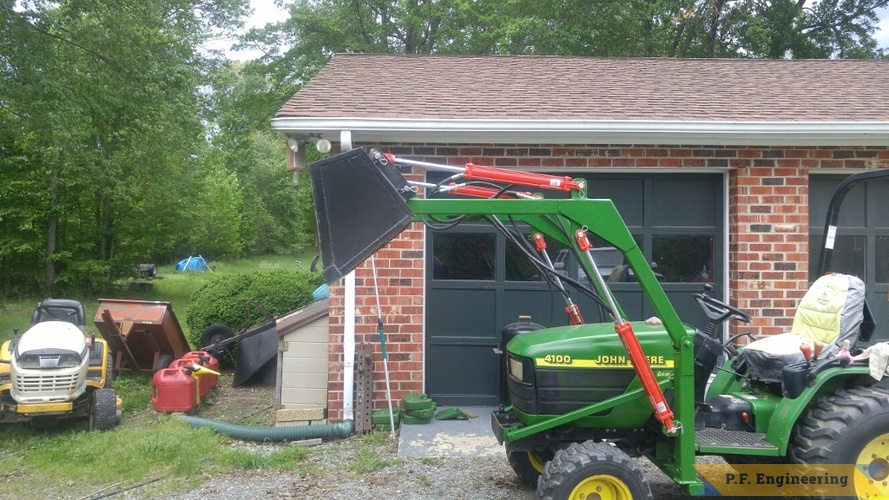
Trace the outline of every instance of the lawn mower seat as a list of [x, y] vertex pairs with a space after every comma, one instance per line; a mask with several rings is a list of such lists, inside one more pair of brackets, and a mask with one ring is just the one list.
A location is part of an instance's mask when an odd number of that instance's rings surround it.
[[766, 382], [780, 382], [784, 366], [806, 362], [800, 348], [801, 344], [806, 343], [813, 347], [816, 341], [824, 342], [825, 347], [818, 357], [824, 359], [840, 351], [843, 341], [848, 340], [853, 346], [859, 335], [864, 317], [864, 283], [858, 277], [842, 274], [829, 274], [816, 280], [802, 299], [795, 315], [791, 332], [762, 338], [747, 345], [741, 356], [751, 379]]

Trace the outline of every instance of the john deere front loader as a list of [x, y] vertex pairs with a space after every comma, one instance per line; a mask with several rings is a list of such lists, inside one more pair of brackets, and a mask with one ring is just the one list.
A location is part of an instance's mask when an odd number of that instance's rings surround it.
[[[325, 277], [328, 284], [349, 272], [415, 220], [437, 227], [451, 227], [466, 221], [486, 221], [520, 249], [565, 301], [570, 326], [550, 328], [532, 325], [505, 345], [506, 402], [492, 416], [492, 429], [519, 478], [538, 489], [540, 498], [653, 498], [648, 481], [632, 457], [646, 456], [689, 494], [704, 494], [704, 482], [695, 469], [697, 455], [721, 455], [730, 464], [838, 464], [844, 467], [854, 495], [877, 498], [889, 492], [889, 391], [877, 388], [867, 360], [852, 361], [857, 342], [867, 340], [875, 328], [863, 292], [863, 283], [857, 277], [838, 274], [819, 279], [804, 299], [791, 332], [774, 339], [757, 339], [741, 349], [717, 333], [728, 320], [751, 321], [747, 314], [711, 296], [708, 287], [688, 298], [698, 302], [711, 322], [700, 329], [682, 322], [611, 199], [586, 199], [586, 181], [475, 165], [446, 166], [395, 157], [376, 150], [355, 149], [310, 165]], [[620, 251], [656, 314], [646, 319], [627, 318], [596, 263], [590, 236]], [[584, 280], [561, 274], [545, 252], [546, 240], [567, 246], [584, 268]], [[405, 181], [395, 165], [444, 170], [452, 175], [436, 185]], [[568, 287], [593, 299], [601, 311], [597, 322], [587, 322], [566, 291]], [[561, 191], [570, 195], [568, 199], [545, 199], [532, 190]]]

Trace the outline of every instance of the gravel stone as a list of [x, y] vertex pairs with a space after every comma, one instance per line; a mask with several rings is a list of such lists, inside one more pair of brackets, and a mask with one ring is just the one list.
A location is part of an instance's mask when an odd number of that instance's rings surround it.
[[[526, 487], [519, 481], [506, 460], [505, 453], [501, 456], [416, 458], [397, 458], [397, 439], [388, 438], [371, 440], [354, 436], [347, 439], [327, 441], [321, 445], [308, 448], [310, 457], [286, 470], [241, 470], [205, 479], [195, 488], [170, 494], [168, 485], [150, 485], [125, 492], [123, 498], [137, 499], [162, 497], [183, 500], [290, 499], [324, 499], [387, 498], [410, 500], [419, 499], [497, 499], [531, 500], [536, 498], [536, 491]], [[677, 485], [646, 459], [636, 458], [648, 478], [656, 499], [687, 499]], [[257, 453], [269, 453], [289, 444], [264, 444], [235, 442], [235, 446], [242, 446]], [[373, 470], [360, 470], [360, 464], [368, 462], [367, 457], [372, 457]], [[703, 457], [698, 460], [709, 463], [721, 463], [719, 457]]]

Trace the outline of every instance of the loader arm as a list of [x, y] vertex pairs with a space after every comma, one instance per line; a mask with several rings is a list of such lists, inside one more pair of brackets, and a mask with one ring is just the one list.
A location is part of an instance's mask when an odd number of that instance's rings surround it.
[[[580, 261], [599, 297], [609, 304], [615, 329], [622, 341], [657, 418], [673, 446], [658, 452], [660, 465], [678, 482], [695, 487], [701, 485], [694, 472], [694, 343], [611, 199], [586, 199], [585, 182], [553, 178], [552, 183], [571, 186], [569, 199], [548, 199], [521, 196], [511, 200], [502, 196], [523, 180], [522, 172], [506, 171], [497, 190], [484, 192], [490, 198], [421, 198], [416, 196], [417, 187], [403, 178], [395, 165], [399, 160], [389, 155], [355, 149], [315, 163], [310, 166], [325, 279], [329, 283], [345, 275], [399, 234], [414, 221], [448, 225], [468, 221], [483, 221], [502, 226], [502, 221], [522, 223], [582, 255], [586, 251], [588, 258]], [[673, 349], [673, 413], [632, 329], [588, 252], [587, 231], [622, 253], [670, 338]], [[548, 182], [543, 174], [535, 174], [526, 186], [540, 187]], [[564, 423], [562, 418], [533, 425], [541, 430]], [[499, 175], [496, 168], [485, 170], [486, 186]], [[445, 182], [460, 180], [459, 167], [446, 168], [459, 171]], [[609, 399], [598, 404], [609, 405]]]

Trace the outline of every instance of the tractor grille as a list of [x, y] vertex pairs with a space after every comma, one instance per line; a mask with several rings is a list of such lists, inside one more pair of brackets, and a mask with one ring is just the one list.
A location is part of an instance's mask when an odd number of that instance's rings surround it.
[[54, 393], [63, 392], [72, 392], [76, 389], [78, 380], [78, 373], [64, 375], [51, 375], [27, 376], [17, 375], [15, 379], [16, 390], [20, 393], [25, 394]]

